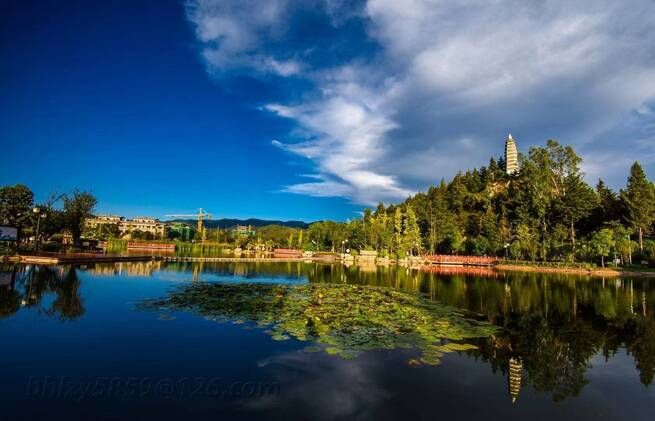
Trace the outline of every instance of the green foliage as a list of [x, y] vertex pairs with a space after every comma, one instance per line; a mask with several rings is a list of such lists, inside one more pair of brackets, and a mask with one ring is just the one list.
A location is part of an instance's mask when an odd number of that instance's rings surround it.
[[417, 294], [390, 289], [348, 284], [316, 284], [295, 286], [262, 284], [200, 284], [181, 288], [162, 300], [145, 301], [139, 308], [158, 311], [195, 311], [204, 317], [220, 321], [231, 320], [237, 322], [250, 321], [261, 327], [268, 327], [267, 333], [275, 340], [285, 340], [292, 337], [298, 340], [315, 342], [328, 354], [350, 359], [365, 351], [378, 349], [417, 348], [422, 352], [418, 362], [435, 366], [443, 353], [476, 349], [474, 345], [462, 341], [473, 338], [487, 337], [499, 331], [494, 326], [467, 318], [458, 310], [428, 300]]
[[[84, 238], [90, 239], [101, 240], [107, 240], [111, 238], [116, 238], [120, 237], [120, 233], [119, 224], [99, 224], [94, 228], [89, 228], [85, 227], [83, 234]], [[133, 239], [143, 239], [139, 236], [134, 237], [134, 232], [131, 233]], [[151, 234], [150, 240], [154, 238]]]
[[636, 161], [631, 168], [627, 183], [627, 188], [621, 192], [621, 198], [625, 208], [624, 220], [639, 233], [639, 245], [643, 251], [643, 231], [649, 231], [652, 225], [655, 221], [655, 188], [652, 183], [648, 180], [642, 168]]
[[135, 240], [151, 241], [155, 239], [155, 237], [153, 233], [147, 231], [143, 231], [136, 229], [133, 230], [129, 232], [130, 239]]
[[30, 224], [32, 215], [33, 197], [32, 191], [27, 187], [21, 184], [17, 184], [13, 186], [4, 186], [0, 188], [0, 223], [22, 228]]
[[403, 238], [404, 249], [410, 252], [412, 255], [421, 251], [422, 245], [421, 235], [418, 224], [416, 214], [411, 205], [408, 205], [405, 215], [402, 234]]
[[97, 202], [96, 198], [92, 194], [76, 190], [70, 195], [66, 195], [63, 197], [65, 226], [70, 232], [75, 245], [79, 245], [82, 232], [84, 228], [85, 220], [91, 216]]
[[610, 255], [615, 246], [614, 235], [611, 229], [607, 228], [603, 228], [593, 234], [590, 241], [591, 248], [594, 254], [601, 257], [602, 265], [604, 267], [604, 258]]

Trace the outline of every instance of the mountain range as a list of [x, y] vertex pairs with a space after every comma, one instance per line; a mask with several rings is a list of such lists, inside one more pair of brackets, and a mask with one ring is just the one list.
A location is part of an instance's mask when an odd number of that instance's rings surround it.
[[[268, 225], [277, 225], [289, 227], [306, 229], [311, 224], [301, 221], [292, 221], [269, 220], [252, 218], [248, 219], [234, 219], [222, 218], [224, 219], [206, 220], [203, 221], [204, 226], [208, 228], [219, 228], [223, 229], [228, 228], [232, 228], [238, 225], [249, 225], [253, 227], [262, 227]], [[185, 223], [194, 226], [197, 224], [197, 220], [193, 219], [174, 219], [165, 222], [176, 222]]]

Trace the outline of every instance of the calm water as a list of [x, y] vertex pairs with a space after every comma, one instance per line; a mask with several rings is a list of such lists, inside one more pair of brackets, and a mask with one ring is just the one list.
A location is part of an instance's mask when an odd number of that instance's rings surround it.
[[[642, 279], [608, 279], [526, 274], [420, 272], [403, 268], [364, 268], [298, 263], [218, 264], [169, 264], [150, 262], [73, 267], [4, 267], [0, 269], [0, 419], [178, 419], [183, 416], [193, 419], [409, 419], [600, 419], [651, 420], [655, 411], [655, 281]], [[438, 347], [428, 345], [437, 334]], [[257, 327], [273, 320], [273, 326]]]

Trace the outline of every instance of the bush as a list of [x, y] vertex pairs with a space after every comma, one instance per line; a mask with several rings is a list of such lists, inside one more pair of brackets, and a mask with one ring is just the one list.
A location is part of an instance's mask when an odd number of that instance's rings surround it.
[[643, 254], [644, 255], [640, 256], [643, 260], [647, 260], [650, 264], [655, 264], [655, 241], [651, 240], [645, 240], [643, 246]]
[[63, 246], [59, 243], [55, 242], [48, 242], [40, 245], [40, 250], [46, 252], [57, 252], [61, 251], [62, 247]]
[[552, 262], [530, 261], [509, 260], [502, 263], [505, 264], [520, 266], [542, 267], [545, 268], [560, 268], [565, 269], [569, 268], [576, 269], [593, 269], [598, 267], [595, 263], [581, 262]]

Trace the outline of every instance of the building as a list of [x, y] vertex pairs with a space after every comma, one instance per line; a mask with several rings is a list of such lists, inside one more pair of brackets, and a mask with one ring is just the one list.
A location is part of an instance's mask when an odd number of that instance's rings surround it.
[[139, 217], [131, 219], [128, 219], [124, 217], [111, 215], [99, 215], [93, 218], [88, 218], [85, 222], [86, 228], [94, 229], [102, 225], [117, 225], [121, 236], [132, 231], [138, 231], [151, 233], [156, 238], [163, 238], [166, 234], [166, 224], [155, 218], [145, 217]]
[[505, 157], [506, 173], [509, 175], [516, 173], [519, 169], [518, 160], [518, 156], [516, 144], [510, 133], [505, 142]]
[[247, 237], [248, 236], [253, 236], [257, 233], [256, 232], [251, 225], [246, 225], [248, 226], [242, 225], [237, 225], [233, 230], [236, 235], [241, 236]]
[[139, 217], [131, 219], [124, 219], [120, 222], [119, 227], [121, 234], [137, 230], [143, 232], [148, 232], [154, 235], [155, 238], [163, 238], [166, 233], [166, 226], [167, 225], [155, 218], [145, 217]]
[[86, 227], [92, 229], [96, 228], [101, 225], [119, 225], [124, 218], [119, 216], [109, 215], [98, 215], [97, 217], [91, 218], [86, 219], [85, 223]]

